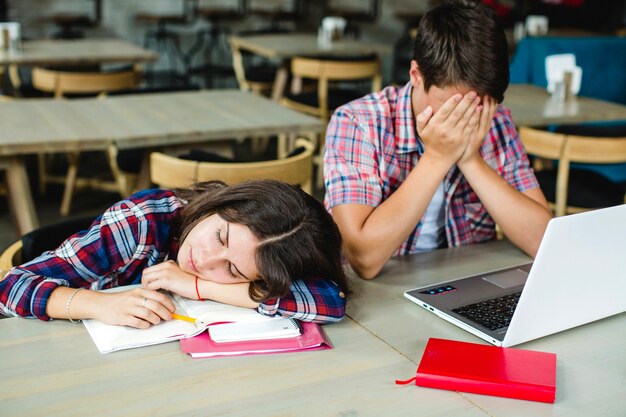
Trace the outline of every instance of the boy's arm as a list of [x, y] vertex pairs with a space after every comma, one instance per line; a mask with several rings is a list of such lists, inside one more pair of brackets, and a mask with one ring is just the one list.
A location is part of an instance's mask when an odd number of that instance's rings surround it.
[[463, 96], [458, 94], [448, 99], [434, 115], [430, 105], [416, 117], [416, 126], [425, 147], [425, 152], [399, 188], [388, 198], [376, 207], [360, 204], [341, 204], [333, 207], [333, 217], [338, 225], [344, 240], [344, 250], [351, 265], [358, 275], [366, 279], [372, 279], [378, 274], [386, 262], [414, 230], [431, 200], [437, 188], [449, 170], [464, 152], [467, 142], [468, 132], [476, 129], [479, 121], [478, 100], [475, 93]]
[[[535, 256], [548, 223], [552, 216], [545, 197], [539, 188], [531, 188], [520, 192], [490, 167], [481, 156], [479, 152], [484, 136], [474, 136], [459, 161], [458, 166], [488, 212], [502, 229], [503, 233], [515, 244], [531, 256]], [[516, 133], [513, 132], [516, 136], [508, 148], [507, 158], [513, 160], [509, 162], [511, 172], [503, 175], [517, 176], [522, 175], [521, 168], [528, 169], [527, 160]], [[484, 107], [481, 117], [481, 125], [491, 124], [497, 105], [493, 99], [486, 97], [483, 101]], [[520, 167], [517, 163], [521, 161], [525, 163]], [[507, 129], [497, 129], [502, 132]]]
[[390, 197], [377, 207], [360, 204], [346, 204], [335, 206], [333, 210], [333, 217], [339, 228], [344, 240], [344, 251], [352, 267], [359, 276], [365, 279], [371, 279], [377, 276], [383, 266], [414, 230], [431, 200], [437, 188], [442, 181], [450, 167], [449, 165], [430, 158], [425, 154], [403, 183]]

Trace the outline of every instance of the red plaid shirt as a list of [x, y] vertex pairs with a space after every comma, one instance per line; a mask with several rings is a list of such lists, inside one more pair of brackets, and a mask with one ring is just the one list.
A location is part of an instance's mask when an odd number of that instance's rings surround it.
[[[90, 288], [95, 290], [140, 283], [143, 269], [168, 259], [176, 259], [179, 243], [174, 239], [171, 226], [180, 214], [183, 204], [172, 191], [153, 189], [139, 192], [112, 206], [86, 230], [77, 233], [65, 241], [56, 250], [47, 252], [33, 260], [10, 270], [0, 284], [0, 309], [6, 314], [50, 320], [45, 310], [51, 293], [59, 286]], [[308, 279], [294, 279], [287, 294], [283, 297], [261, 303], [258, 309], [261, 314], [282, 316], [321, 323], [341, 320], [345, 314], [346, 299], [340, 288], [331, 279], [312, 278]]]
[[[376, 207], [388, 198], [404, 181], [424, 152], [424, 146], [417, 134], [411, 101], [412, 87], [410, 83], [402, 87], [389, 87], [349, 103], [337, 109], [327, 128], [324, 158], [324, 171], [326, 191], [325, 201], [327, 209], [343, 204], [364, 204]], [[445, 225], [448, 246], [453, 247], [495, 239], [495, 223], [455, 164], [444, 179]], [[486, 163], [512, 186], [521, 191], [539, 187], [513, 122], [509, 110], [498, 105], [490, 130], [479, 151]], [[398, 249], [394, 255], [410, 254], [417, 251], [415, 246], [422, 222], [420, 221], [406, 241]]]

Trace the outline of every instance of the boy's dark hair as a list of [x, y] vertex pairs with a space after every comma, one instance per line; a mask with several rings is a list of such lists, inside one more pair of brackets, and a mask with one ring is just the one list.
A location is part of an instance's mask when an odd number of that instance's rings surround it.
[[250, 284], [250, 297], [257, 302], [284, 296], [295, 279], [316, 279], [321, 278], [333, 280], [347, 294], [348, 285], [341, 261], [342, 239], [338, 228], [322, 203], [296, 186], [273, 180], [253, 180], [229, 186], [220, 181], [200, 182], [190, 189], [176, 189], [176, 195], [190, 202], [183, 210], [180, 222], [180, 241], [181, 245], [192, 228], [212, 214], [217, 214], [226, 221], [247, 226], [259, 242], [256, 253], [256, 264], [261, 278]]
[[424, 87], [427, 92], [433, 85], [441, 88], [453, 85], [462, 85], [475, 90], [480, 95], [488, 95], [501, 103], [504, 98], [504, 93], [509, 83], [509, 71], [508, 48], [506, 37], [493, 10], [484, 4], [465, 0], [449, 0], [427, 11], [420, 21], [415, 42], [413, 59], [417, 62], [424, 81]]

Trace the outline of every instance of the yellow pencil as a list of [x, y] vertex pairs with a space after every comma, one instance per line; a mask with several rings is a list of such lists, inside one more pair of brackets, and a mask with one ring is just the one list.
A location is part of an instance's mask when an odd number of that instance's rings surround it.
[[172, 319], [176, 319], [186, 321], [193, 323], [195, 323], [197, 320], [194, 318], [188, 317], [174, 313], [171, 315]]

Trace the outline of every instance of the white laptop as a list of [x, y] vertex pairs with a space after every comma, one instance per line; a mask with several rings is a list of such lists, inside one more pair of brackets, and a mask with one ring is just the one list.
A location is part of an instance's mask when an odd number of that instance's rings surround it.
[[403, 294], [410, 300], [450, 322], [497, 346], [512, 346], [597, 320], [626, 311], [626, 204], [618, 206], [555, 218], [550, 221], [534, 262], [518, 266], [456, 279], [407, 291]]

